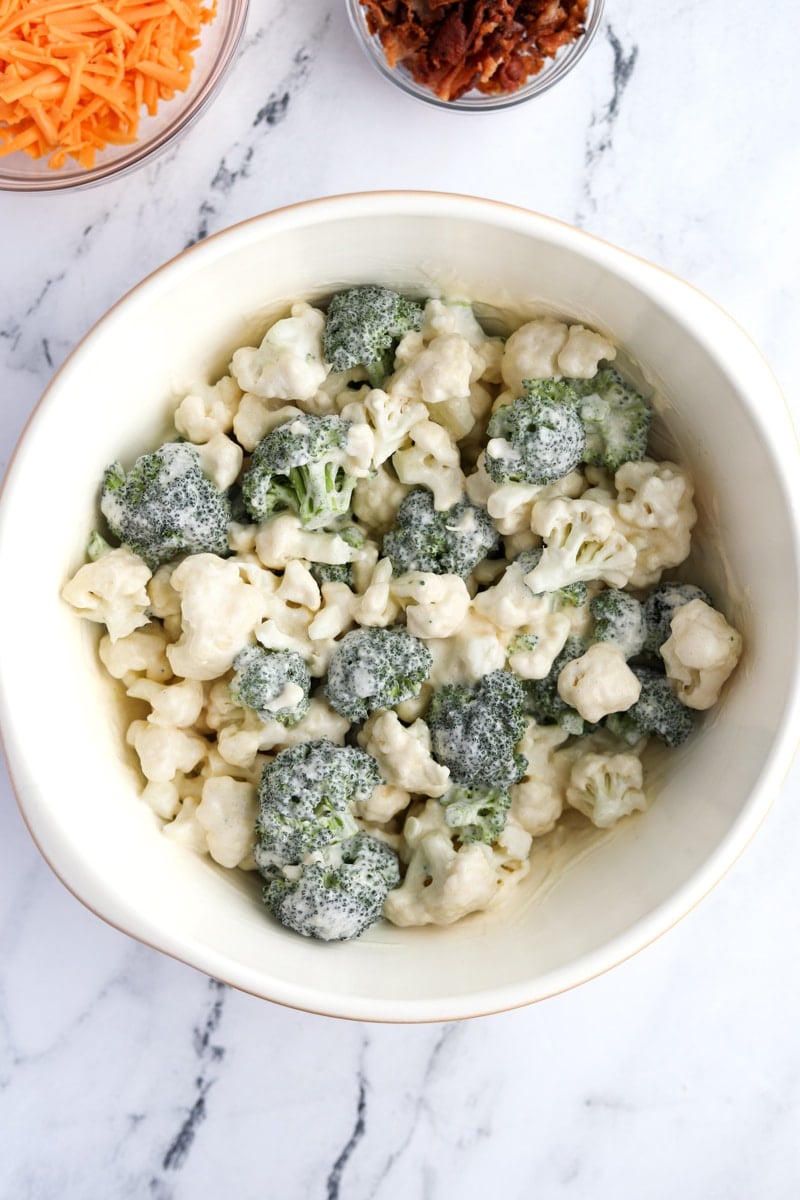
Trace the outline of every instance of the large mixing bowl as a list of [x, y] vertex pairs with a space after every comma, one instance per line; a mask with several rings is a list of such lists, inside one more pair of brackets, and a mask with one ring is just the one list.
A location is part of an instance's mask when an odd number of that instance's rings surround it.
[[[556, 221], [494, 202], [441, 194], [389, 193], [338, 197], [256, 217], [190, 249], [138, 286], [95, 327], [56, 375], [27, 428], [7, 477], [0, 513], [0, 718], [16, 794], [32, 835], [56, 874], [89, 908], [121, 930], [247, 992], [301, 1008], [345, 1017], [399, 1021], [457, 1019], [526, 1004], [588, 980], [645, 946], [691, 909], [731, 865], [760, 823], [789, 766], [798, 726], [798, 527], [791, 482], [798, 477], [798, 455], [790, 420], [769, 367], [741, 329], [710, 300], [663, 271]], [[546, 311], [586, 322], [617, 342], [665, 400], [657, 425], [658, 449], [688, 466], [696, 481], [701, 519], [691, 571], [744, 634], [746, 653], [720, 704], [688, 743], [659, 764], [652, 777], [653, 801], [648, 811], [594, 837], [568, 838], [539, 855], [510, 907], [445, 928], [401, 929], [382, 923], [352, 943], [319, 944], [286, 932], [265, 915], [255, 875], [225, 870], [161, 836], [158, 819], [140, 798], [141, 782], [127, 750], [119, 696], [96, 660], [97, 628], [77, 619], [58, 593], [83, 558], [87, 534], [96, 521], [97, 483], [108, 462], [149, 449], [166, 430], [174, 397], [199, 378], [222, 374], [234, 347], [250, 343], [269, 317], [297, 298], [325, 297], [344, 285], [368, 281], [388, 284], [410, 293], [466, 296], [517, 318]]]

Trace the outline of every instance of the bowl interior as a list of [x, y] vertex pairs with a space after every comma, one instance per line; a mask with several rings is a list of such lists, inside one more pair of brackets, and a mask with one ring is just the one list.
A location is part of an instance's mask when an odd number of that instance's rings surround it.
[[[32, 833], [59, 876], [90, 908], [133, 935], [256, 994], [316, 1011], [378, 1019], [442, 1019], [480, 1013], [534, 1000], [586, 978], [633, 952], [676, 920], [714, 883], [756, 828], [789, 763], [796, 713], [798, 578], [797, 533], [786, 482], [797, 461], [790, 423], [773, 378], [746, 336], [708, 300], [661, 272], [555, 222], [486, 202], [414, 194], [347, 198], [296, 207], [247, 222], [185, 253], [130, 294], [93, 331], [58, 374], [28, 428], [10, 472], [0, 513], [0, 568], [5, 579], [25, 582], [0, 591], [0, 717], [19, 801]], [[510, 907], [447, 929], [403, 930], [381, 925], [353, 944], [324, 945], [288, 935], [263, 915], [256, 878], [223, 870], [160, 837], [157, 818], [143, 805], [118, 703], [95, 658], [96, 632], [59, 602], [59, 587], [83, 559], [86, 534], [94, 526], [96, 485], [108, 461], [152, 447], [166, 429], [175, 398], [196, 381], [220, 375], [233, 349], [256, 339], [267, 318], [298, 298], [325, 296], [345, 284], [381, 282], [413, 293], [468, 297], [516, 318], [550, 312], [590, 323], [622, 346], [666, 399], [658, 424], [659, 449], [686, 464], [695, 476], [703, 523], [691, 572], [745, 634], [746, 655], [723, 699], [688, 745], [651, 764], [652, 807], [606, 834], [576, 830], [543, 843], [522, 893]], [[47, 630], [48, 690], [43, 697], [29, 646]], [[31, 552], [31, 529], [43, 531], [40, 553]]]
[[98, 152], [94, 167], [86, 169], [69, 159], [63, 168], [52, 170], [46, 157], [35, 159], [20, 151], [0, 159], [0, 190], [21, 191], [52, 191], [95, 184], [112, 176], [124, 174], [162, 150], [178, 135], [188, 129], [210, 101], [234, 57], [244, 27], [249, 0], [217, 0], [216, 17], [202, 28], [199, 47], [194, 51], [195, 66], [186, 92], [176, 92], [173, 100], [160, 103], [155, 116], [142, 115], [137, 141], [130, 145], [109, 146]]

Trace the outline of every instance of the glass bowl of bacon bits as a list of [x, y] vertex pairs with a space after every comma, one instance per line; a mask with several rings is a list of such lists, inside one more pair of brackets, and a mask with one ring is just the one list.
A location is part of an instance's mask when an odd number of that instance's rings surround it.
[[538, 96], [562, 79], [582, 59], [600, 23], [604, 0], [446, 0], [347, 0], [351, 22], [362, 47], [379, 72], [413, 97], [442, 108], [469, 111], [488, 111], [513, 106]]
[[32, 192], [59, 190], [94, 184], [124, 174], [162, 150], [193, 123], [214, 95], [235, 55], [247, 16], [248, 0], [109, 0], [87, 5], [86, 0], [0, 0], [0, 190]]

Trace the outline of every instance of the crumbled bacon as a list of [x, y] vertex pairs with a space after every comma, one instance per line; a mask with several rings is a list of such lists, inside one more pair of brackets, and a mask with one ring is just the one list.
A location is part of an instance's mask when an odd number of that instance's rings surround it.
[[444, 100], [455, 100], [474, 88], [489, 95], [514, 92], [563, 46], [583, 36], [589, 0], [361, 0], [371, 34], [379, 38], [390, 68], [401, 64], [415, 80]]

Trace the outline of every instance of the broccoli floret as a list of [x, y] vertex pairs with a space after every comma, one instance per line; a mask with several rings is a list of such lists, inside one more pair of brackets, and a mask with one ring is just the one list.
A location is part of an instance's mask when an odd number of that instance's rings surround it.
[[333, 564], [310, 563], [309, 568], [312, 575], [319, 586], [326, 582], [335, 583], [343, 583], [352, 588], [354, 584], [353, 563]]
[[139, 457], [127, 474], [118, 461], [106, 469], [101, 490], [100, 507], [114, 536], [143, 558], [152, 569], [184, 553], [203, 553], [228, 554], [227, 530], [232, 516], [228, 497], [219, 491], [203, 472], [199, 450], [186, 442], [165, 443], [153, 452]]
[[432, 492], [425, 488], [415, 488], [404, 498], [397, 512], [396, 526], [384, 536], [382, 554], [391, 560], [394, 575], [399, 575], [412, 571], [469, 576], [480, 561], [499, 546], [499, 536], [490, 518], [484, 509], [473, 504], [465, 497], [448, 510], [435, 511]]
[[[586, 603], [588, 595], [588, 589], [586, 583], [582, 581], [577, 581], [547, 594], [550, 598], [552, 610], [557, 611], [564, 607], [580, 607]], [[540, 561], [543, 551], [542, 547], [537, 547], [520, 553], [515, 560], [525, 575], [533, 571]], [[546, 593], [531, 593], [538, 596]]]
[[106, 554], [110, 552], [112, 548], [108, 542], [99, 532], [95, 530], [90, 535], [87, 545], [87, 557], [90, 562], [96, 562]]
[[294, 725], [305, 716], [309, 707], [310, 675], [303, 659], [297, 652], [266, 649], [259, 645], [250, 645], [240, 652], [233, 661], [235, 673], [229, 685], [229, 693], [234, 702], [255, 710], [263, 722], [274, 720], [288, 726]]
[[485, 676], [476, 687], [448, 684], [434, 695], [426, 715], [434, 759], [449, 768], [453, 781], [474, 787], [508, 788], [522, 777], [528, 761], [515, 751], [526, 725], [524, 714], [525, 693], [522, 683], [510, 672], [498, 670]]
[[[311, 573], [318, 585], [328, 582], [343, 583], [352, 588], [354, 584], [354, 571], [352, 563], [334, 564], [326, 564], [313, 562], [309, 564]], [[361, 548], [365, 541], [365, 534], [358, 526], [350, 525], [336, 530], [337, 535], [349, 545], [355, 548]]]
[[352, 836], [359, 831], [353, 811], [356, 802], [367, 800], [381, 780], [377, 764], [369, 754], [357, 748], [339, 747], [323, 738], [289, 747], [281, 751], [263, 770], [258, 791], [260, 810], [256, 825], [258, 842], [254, 849], [254, 856], [259, 869], [268, 876], [278, 867], [301, 863], [305, 857]]
[[661, 647], [671, 634], [671, 620], [678, 608], [698, 598], [711, 606], [711, 599], [704, 590], [692, 584], [670, 581], [658, 585], [645, 600], [643, 608], [646, 627], [646, 637], [643, 649], [649, 654], [660, 657]]
[[376, 709], [389, 708], [417, 695], [431, 670], [432, 657], [425, 643], [409, 634], [403, 626], [386, 628], [362, 627], [351, 631], [341, 639], [329, 662], [326, 693], [333, 708], [351, 721], [363, 721]]
[[583, 655], [588, 648], [588, 640], [579, 636], [569, 636], [559, 654], [554, 661], [550, 671], [544, 679], [530, 680], [525, 682], [526, 708], [539, 724], [558, 724], [570, 734], [579, 735], [587, 731], [587, 724], [577, 711], [567, 704], [561, 697], [558, 691], [558, 678], [561, 671], [570, 661]]
[[648, 402], [612, 368], [604, 368], [591, 380], [570, 380], [580, 395], [578, 411], [585, 432], [586, 444], [583, 459], [587, 464], [602, 466], [614, 473], [623, 462], [640, 460], [646, 451], [652, 413]]
[[391, 290], [377, 285], [367, 285], [353, 288], [335, 295], [328, 306], [323, 345], [325, 361], [329, 363], [333, 372], [343, 372], [358, 366], [364, 367], [373, 386], [380, 386], [393, 367], [393, 346], [402, 335], [421, 326], [423, 310], [419, 304], [403, 297]]
[[681, 745], [689, 736], [692, 731], [694, 722], [694, 711], [681, 703], [677, 698], [666, 676], [648, 667], [634, 665], [632, 669], [641, 683], [641, 693], [635, 704], [624, 713], [609, 715], [606, 719], [606, 727], [631, 745], [645, 735], [653, 734], [671, 748]]
[[509, 790], [498, 787], [461, 785], [449, 790], [440, 800], [445, 809], [444, 816], [445, 824], [458, 832], [459, 839], [464, 844], [477, 842], [494, 843], [504, 828], [511, 801]]
[[619, 645], [627, 659], [634, 657], [640, 653], [645, 643], [646, 629], [643, 607], [637, 599], [628, 593], [614, 588], [608, 588], [596, 595], [590, 602], [590, 610], [595, 621], [594, 636], [597, 641], [611, 642]]
[[288, 510], [296, 513], [309, 529], [323, 528], [348, 512], [356, 480], [346, 473], [342, 464], [350, 423], [335, 415], [319, 416], [304, 413], [271, 430], [255, 447], [249, 465], [242, 478], [242, 492], [247, 509], [253, 519], [260, 522], [279, 512]]
[[582, 461], [585, 444], [585, 436], [577, 406], [577, 394], [571, 382], [566, 380], [524, 380], [524, 396], [496, 410], [489, 423], [485, 462], [486, 472], [496, 483], [517, 482], [532, 484], [548, 484], [568, 474]]
[[301, 935], [326, 941], [355, 939], [380, 918], [386, 894], [399, 885], [400, 875], [397, 855], [387, 844], [365, 833], [361, 832], [323, 851], [322, 861], [311, 861], [274, 878], [264, 886], [264, 902], [281, 924]]

